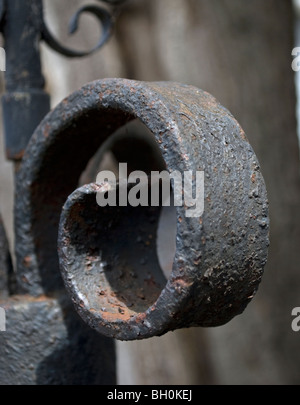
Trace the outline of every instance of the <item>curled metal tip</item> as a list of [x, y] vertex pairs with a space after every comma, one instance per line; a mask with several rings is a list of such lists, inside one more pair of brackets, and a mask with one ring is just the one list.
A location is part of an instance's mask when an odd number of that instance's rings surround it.
[[84, 13], [87, 12], [95, 16], [98, 20], [102, 28], [102, 33], [100, 38], [97, 44], [93, 48], [86, 51], [80, 51], [68, 48], [59, 43], [53, 36], [44, 22], [43, 21], [42, 33], [42, 37], [47, 44], [54, 50], [63, 55], [69, 57], [83, 57], [89, 55], [93, 53], [100, 48], [107, 42], [110, 37], [112, 31], [113, 25], [113, 18], [111, 14], [106, 10], [100, 7], [93, 5], [87, 5], [80, 8], [72, 17], [70, 21], [69, 28], [69, 33], [74, 34], [77, 30], [80, 16]]

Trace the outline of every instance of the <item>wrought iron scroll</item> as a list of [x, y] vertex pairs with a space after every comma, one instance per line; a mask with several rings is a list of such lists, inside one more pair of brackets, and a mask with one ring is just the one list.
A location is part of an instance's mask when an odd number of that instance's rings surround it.
[[102, 34], [97, 44], [91, 49], [87, 51], [79, 51], [65, 47], [59, 43], [49, 30], [44, 20], [43, 22], [42, 29], [42, 38], [52, 49], [65, 56], [70, 57], [83, 57], [93, 53], [103, 46], [107, 41], [110, 38], [113, 26], [114, 19], [112, 14], [107, 10], [98, 6], [94, 5], [87, 5], [81, 7], [72, 17], [69, 24], [69, 33], [74, 34], [77, 30], [80, 17], [83, 13], [89, 13], [95, 16], [100, 24], [102, 28]]

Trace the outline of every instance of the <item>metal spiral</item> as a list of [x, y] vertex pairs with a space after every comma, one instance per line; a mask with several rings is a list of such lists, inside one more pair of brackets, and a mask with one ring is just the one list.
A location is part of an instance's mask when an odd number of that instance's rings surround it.
[[[92, 48], [86, 51], [81, 51], [69, 48], [61, 44], [53, 35], [48, 28], [45, 22], [43, 20], [41, 34], [43, 39], [52, 49], [65, 56], [70, 57], [83, 57], [91, 54], [95, 52], [100, 48], [107, 42], [111, 35], [113, 29], [114, 23], [114, 19], [113, 12], [101, 7], [94, 5], [84, 5], [71, 17], [69, 25], [69, 34], [74, 34], [78, 29], [79, 22], [80, 16], [84, 13], [89, 13], [96, 17], [99, 22], [102, 29], [102, 33], [96, 45]], [[114, 6], [116, 6], [122, 3], [127, 0], [103, 0], [108, 3]], [[1, 3], [0, 5], [0, 12], [1, 10]]]

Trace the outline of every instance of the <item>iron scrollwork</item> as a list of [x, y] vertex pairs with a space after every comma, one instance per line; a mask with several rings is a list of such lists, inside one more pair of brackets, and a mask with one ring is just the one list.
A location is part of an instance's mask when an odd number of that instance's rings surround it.
[[[95, 5], [85, 5], [80, 8], [72, 17], [69, 24], [69, 33], [74, 34], [77, 30], [80, 16], [84, 13], [89, 13], [95, 16], [99, 22], [102, 28], [102, 34], [97, 44], [91, 49], [87, 51], [79, 51], [72, 49], [70, 49], [60, 44], [50, 31], [44, 21], [42, 25], [42, 38], [52, 49], [65, 56], [70, 57], [83, 57], [89, 55], [93, 53], [103, 46], [107, 41], [110, 38], [114, 23], [114, 18], [112, 13], [106, 9]], [[120, 1], [109, 1], [110, 3], [115, 4], [120, 3]]]

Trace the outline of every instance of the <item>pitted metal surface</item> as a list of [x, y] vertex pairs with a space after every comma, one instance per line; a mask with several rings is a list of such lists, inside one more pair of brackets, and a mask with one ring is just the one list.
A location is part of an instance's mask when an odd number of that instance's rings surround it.
[[4, 308], [6, 313], [6, 331], [0, 334], [0, 356], [2, 360], [0, 374], [0, 385], [89, 385], [116, 384], [114, 341], [110, 339], [100, 336], [86, 325], [75, 312], [69, 300], [62, 298], [58, 299], [42, 296], [35, 298], [28, 296], [14, 296], [0, 301], [0, 307]]
[[[32, 137], [18, 176], [17, 188], [16, 223], [18, 277], [23, 290], [33, 295], [48, 293], [62, 287], [56, 250], [59, 221], [61, 217], [58, 247], [61, 269], [65, 284], [79, 313], [88, 324], [103, 334], [120, 339], [139, 339], [162, 334], [174, 329], [191, 326], [215, 326], [223, 324], [244, 310], [257, 291], [267, 258], [268, 243], [268, 204], [265, 186], [257, 159], [242, 129], [232, 115], [209, 94], [192, 86], [166, 82], [147, 83], [118, 79], [108, 79], [90, 83], [66, 99], [47, 115]], [[205, 171], [205, 208], [201, 218], [186, 218], [186, 207], [177, 207], [176, 251], [171, 276], [165, 279], [158, 263], [155, 246], [159, 207], [116, 207], [100, 208], [96, 202], [97, 185], [87, 185], [76, 191], [78, 179], [89, 159], [103, 142], [117, 129], [136, 117], [152, 132], [161, 151], [166, 167], [170, 171]], [[150, 243], [139, 246], [137, 240]], [[142, 264], [146, 257], [148, 265]]]

